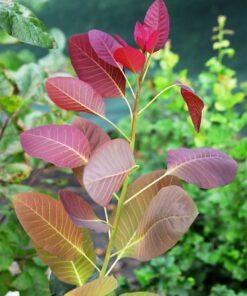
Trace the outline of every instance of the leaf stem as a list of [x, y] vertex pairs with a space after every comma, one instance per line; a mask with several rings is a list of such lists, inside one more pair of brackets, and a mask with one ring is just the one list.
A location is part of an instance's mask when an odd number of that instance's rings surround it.
[[[107, 224], [109, 224], [109, 220], [108, 216], [107, 209], [108, 208], [104, 207], [104, 211]], [[110, 240], [111, 237], [111, 230], [109, 227], [108, 236]]]
[[109, 119], [106, 117], [102, 115], [98, 114], [97, 114], [98, 116], [107, 122], [115, 128], [129, 143], [130, 141], [130, 140], [128, 136], [114, 123]]
[[126, 205], [128, 203], [140, 194], [155, 184], [161, 180], [169, 174], [170, 174], [170, 170], [169, 173], [167, 170], [165, 173], [158, 178], [154, 180], [154, 181], [150, 183], [146, 186], [137, 192], [133, 195], [126, 201], [125, 200], [124, 205]]
[[140, 115], [151, 105], [164, 93], [168, 90], [174, 87], [176, 87], [180, 85], [178, 84], [175, 84], [171, 85], [162, 90], [150, 101], [138, 112], [138, 115]]

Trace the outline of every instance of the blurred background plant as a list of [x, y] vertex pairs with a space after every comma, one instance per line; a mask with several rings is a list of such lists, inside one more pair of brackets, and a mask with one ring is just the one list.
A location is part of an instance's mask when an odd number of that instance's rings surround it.
[[[121, 277], [122, 291], [140, 289], [157, 291], [162, 295], [172, 296], [176, 295], [247, 296], [247, 257], [246, 232], [247, 212], [246, 189], [246, 159], [247, 147], [246, 128], [247, 114], [244, 102], [247, 90], [247, 83], [239, 83], [236, 72], [227, 66], [228, 60], [233, 58], [235, 53], [228, 38], [233, 32], [225, 28], [226, 18], [220, 15], [217, 26], [213, 31], [213, 42], [214, 56], [207, 61], [204, 69], [196, 79], [185, 69], [178, 68], [179, 56], [172, 51], [170, 44], [156, 56], [143, 93], [142, 104], [145, 105], [157, 92], [179, 80], [191, 84], [202, 97], [206, 103], [201, 132], [195, 134], [177, 90], [173, 88], [160, 97], [141, 118], [138, 133], [138, 158], [141, 165], [139, 174], [163, 167], [166, 151], [182, 146], [191, 147], [211, 146], [227, 152], [239, 162], [238, 176], [234, 183], [226, 187], [205, 192], [188, 186], [188, 190], [195, 199], [201, 214], [197, 222], [181, 243], [170, 252], [143, 265], [134, 271], [134, 281]], [[71, 122], [72, 113], [60, 111], [48, 100], [44, 90], [44, 79], [56, 73], [72, 73], [68, 59], [64, 54], [65, 44], [65, 36], [59, 29], [52, 29], [50, 33], [56, 40], [57, 48], [49, 50], [48, 54], [21, 47], [15, 38], [10, 37], [5, 31], [0, 31], [0, 203], [0, 295], [4, 295], [9, 291], [19, 291], [21, 296], [38, 295], [50, 295], [46, 268], [36, 256], [26, 235], [18, 223], [9, 201], [14, 194], [23, 191], [32, 190], [33, 186], [39, 186], [39, 190], [47, 191], [46, 185], [51, 183], [54, 178], [49, 177], [50, 166], [43, 166], [42, 162], [28, 157], [23, 153], [19, 141], [19, 135], [22, 130], [43, 124]], [[113, 119], [117, 120], [125, 114], [117, 99], [107, 110]], [[38, 1], [22, 0], [23, 5], [27, 4], [36, 11], [41, 11], [49, 1]], [[67, 182], [70, 178], [58, 175], [53, 185], [56, 191]], [[120, 123], [124, 127], [128, 122], [124, 120]]]

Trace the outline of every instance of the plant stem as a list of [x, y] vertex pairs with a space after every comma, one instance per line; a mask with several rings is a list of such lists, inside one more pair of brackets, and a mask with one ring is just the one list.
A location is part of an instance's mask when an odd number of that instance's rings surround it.
[[[113, 243], [116, 235], [120, 217], [121, 211], [123, 207], [126, 196], [128, 186], [129, 182], [129, 174], [128, 174], [125, 179], [123, 185], [121, 194], [118, 203], [116, 213], [114, 219], [113, 225], [113, 229], [111, 235], [111, 237], [108, 244], [105, 257], [102, 268], [100, 273], [100, 277], [104, 277], [106, 273], [109, 262], [111, 258], [111, 254], [113, 246]], [[138, 109], [141, 91], [144, 73], [146, 73], [147, 63], [146, 63], [145, 67], [144, 67], [139, 76], [137, 82], [137, 91], [135, 95], [135, 99], [133, 113], [133, 118], [132, 122], [131, 127], [130, 146], [133, 152], [135, 148], [136, 130], [138, 118]]]

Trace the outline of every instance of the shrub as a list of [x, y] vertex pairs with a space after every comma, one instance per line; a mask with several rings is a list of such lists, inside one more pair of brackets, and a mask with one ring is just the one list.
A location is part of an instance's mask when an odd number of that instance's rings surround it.
[[[169, 16], [163, 0], [155, 0], [148, 10], [143, 24], [137, 22], [134, 33], [134, 37], [139, 49], [131, 47], [118, 35], [113, 36], [98, 30], [92, 30], [87, 33], [72, 36], [69, 41], [69, 51], [72, 64], [79, 78], [68, 76], [53, 77], [46, 80], [46, 90], [51, 100], [63, 110], [93, 114], [111, 124], [123, 138], [110, 139], [103, 129], [84, 118], [76, 117], [71, 125], [63, 124], [52, 124], [35, 127], [24, 131], [21, 135], [21, 145], [30, 156], [41, 159], [58, 167], [72, 169], [76, 177], [95, 203], [100, 206], [105, 215], [105, 219], [98, 217], [89, 203], [81, 196], [68, 189], [59, 190], [59, 200], [38, 192], [20, 193], [14, 197], [13, 203], [17, 216], [23, 227], [30, 237], [37, 252], [42, 261], [51, 267], [53, 274], [51, 284], [52, 293], [56, 294], [57, 285], [64, 285], [55, 278], [70, 285], [65, 285], [66, 292], [71, 289], [66, 295], [106, 295], [113, 292], [117, 287], [116, 279], [110, 275], [115, 265], [125, 256], [146, 262], [171, 249], [188, 229], [198, 215], [197, 206], [184, 190], [180, 180], [204, 189], [210, 189], [229, 184], [235, 177], [237, 166], [233, 158], [218, 150], [211, 148], [201, 148], [193, 149], [183, 148], [167, 151], [167, 169], [162, 168], [140, 176], [131, 183], [131, 176], [138, 171], [139, 167], [135, 162], [134, 153], [142, 138], [135, 138], [142, 127], [138, 121], [150, 106], [167, 91], [178, 88], [181, 93], [180, 103], [186, 104], [195, 131], [199, 133], [204, 102], [188, 85], [178, 81], [161, 90], [153, 99], [145, 103], [142, 90], [143, 84], [154, 53], [159, 52], [167, 42], [169, 31]], [[105, 117], [105, 99], [119, 97], [124, 99], [130, 111], [130, 119], [128, 128], [122, 129]], [[108, 234], [109, 238], [103, 262], [96, 260], [94, 245], [88, 230]], [[137, 83], [133, 89], [125, 73], [128, 70], [134, 73]], [[117, 204], [110, 218], [108, 218], [108, 206], [114, 197]], [[125, 85], [127, 81], [133, 100], [131, 104], [125, 95]], [[77, 286], [74, 290], [72, 285]]]

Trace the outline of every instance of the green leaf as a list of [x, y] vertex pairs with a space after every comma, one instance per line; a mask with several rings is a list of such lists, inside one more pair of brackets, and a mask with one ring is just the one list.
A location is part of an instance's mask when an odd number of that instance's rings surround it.
[[0, 72], [0, 91], [1, 97], [5, 97], [4, 99], [6, 100], [6, 96], [7, 97], [11, 96], [13, 92], [14, 89], [11, 83], [4, 74], [5, 73]]
[[29, 273], [25, 271], [18, 276], [16, 278], [12, 283], [11, 285], [14, 289], [15, 288], [20, 291], [25, 290], [32, 286], [32, 279]]
[[45, 25], [28, 9], [26, 7], [15, 2], [13, 3], [0, 2], [0, 26], [10, 35], [25, 43], [41, 47], [48, 48], [55, 48], [55, 43], [54, 38], [49, 34]]
[[0, 30], [0, 44], [13, 44], [18, 43], [18, 40], [17, 39], [12, 37], [4, 31], [2, 30]]

